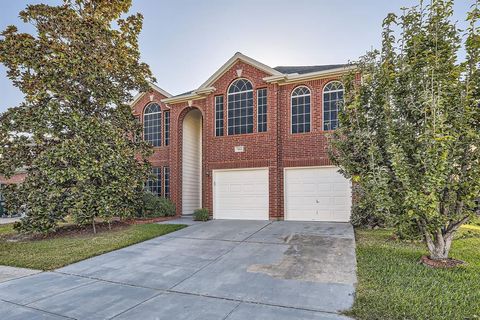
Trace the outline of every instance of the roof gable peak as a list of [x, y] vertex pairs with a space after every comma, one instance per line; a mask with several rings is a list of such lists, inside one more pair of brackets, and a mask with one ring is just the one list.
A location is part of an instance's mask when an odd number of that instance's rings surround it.
[[206, 81], [198, 89], [204, 89], [209, 87], [232, 66], [238, 61], [242, 61], [250, 65], [263, 71], [272, 76], [281, 75], [280, 72], [262, 63], [239, 52], [237, 52], [225, 63]]

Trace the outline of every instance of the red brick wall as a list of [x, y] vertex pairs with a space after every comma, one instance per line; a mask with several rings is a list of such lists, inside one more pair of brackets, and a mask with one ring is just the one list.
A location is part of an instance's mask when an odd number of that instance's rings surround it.
[[[151, 103], [156, 103], [160, 105], [162, 111], [167, 111], [169, 110], [165, 104], [161, 102], [161, 99], [167, 98], [165, 96], [157, 92], [152, 90], [151, 92], [148, 92], [141, 97], [135, 104], [132, 111], [134, 115], [138, 117], [143, 123], [143, 116], [145, 108]], [[163, 123], [164, 119], [162, 113], [162, 146], [154, 148], [154, 153], [149, 159], [153, 166], [163, 167], [169, 165], [169, 152], [171, 141], [169, 146], [164, 146], [164, 138], [165, 136], [163, 131], [164, 129]]]
[[18, 174], [14, 174], [11, 178], [8, 179], [3, 176], [0, 175], [0, 184], [15, 184], [20, 183], [24, 181], [26, 176], [26, 173], [16, 173]]
[[[202, 205], [212, 211], [213, 207], [212, 170], [234, 168], [269, 167], [269, 211], [270, 219], [283, 219], [283, 168], [297, 166], [313, 166], [330, 165], [326, 149], [326, 133], [322, 129], [322, 91], [325, 84], [337, 78], [332, 78], [285, 85], [269, 84], [263, 81], [268, 74], [240, 60], [211, 85], [217, 89], [203, 99], [193, 101], [191, 106], [186, 102], [170, 104], [170, 147], [158, 147], [151, 159], [153, 165], [163, 166], [169, 164], [171, 196], [177, 207], [177, 214], [181, 214], [182, 154], [182, 120], [193, 107], [199, 109], [203, 116], [202, 150], [203, 158], [202, 186], [203, 194]], [[242, 70], [241, 78], [249, 79], [254, 88], [254, 130], [253, 134], [227, 135], [227, 91], [230, 84], [237, 78], [238, 69]], [[291, 93], [298, 85], [305, 85], [311, 89], [311, 133], [290, 134]], [[267, 132], [257, 133], [257, 92], [259, 88], [268, 88], [267, 125]], [[224, 95], [224, 136], [215, 137], [215, 107], [214, 100], [217, 95]], [[144, 107], [151, 101], [149, 92], [134, 105], [134, 114], [142, 116]], [[168, 107], [159, 101], [164, 97], [154, 91], [152, 101], [160, 104], [163, 111]], [[246, 152], [234, 153], [234, 146], [244, 146]]]

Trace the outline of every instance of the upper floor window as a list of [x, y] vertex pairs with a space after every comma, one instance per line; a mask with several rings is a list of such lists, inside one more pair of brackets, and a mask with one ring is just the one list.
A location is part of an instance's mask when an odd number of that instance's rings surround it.
[[344, 90], [342, 83], [337, 81], [329, 82], [324, 88], [323, 93], [323, 130], [335, 130], [338, 126], [338, 119], [339, 105], [343, 102]]
[[224, 134], [224, 101], [223, 96], [215, 96], [215, 135], [218, 136], [223, 136]]
[[165, 111], [164, 114], [164, 132], [165, 146], [167, 146], [169, 145], [170, 137], [170, 111]]
[[311, 116], [311, 94], [309, 89], [305, 86], [301, 86], [296, 88], [292, 93], [291, 98], [291, 121], [292, 133], [301, 133], [310, 132]]
[[250, 133], [253, 133], [253, 88], [251, 83], [245, 79], [239, 79], [232, 83], [228, 91], [228, 134], [230, 135]]
[[257, 128], [258, 132], [266, 132], [267, 130], [267, 90], [268, 89], [265, 88], [257, 90]]
[[144, 140], [149, 143], [154, 147], [161, 146], [161, 110], [159, 104], [153, 103], [148, 105], [145, 109], [144, 114], [143, 124], [144, 128]]

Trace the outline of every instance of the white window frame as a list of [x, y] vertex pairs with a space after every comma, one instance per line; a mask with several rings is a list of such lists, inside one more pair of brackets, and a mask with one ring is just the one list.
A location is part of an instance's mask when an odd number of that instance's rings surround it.
[[[215, 117], [214, 122], [215, 120], [214, 127], [214, 136], [216, 137], [220, 137], [225, 135], [225, 120], [224, 122], [225, 116], [225, 100], [224, 95], [216, 95], [214, 98], [214, 107]], [[222, 135], [217, 135], [217, 121], [221, 119], [217, 118], [218, 114], [217, 113], [217, 98], [222, 98], [222, 120], [221, 118], [222, 124]], [[228, 116], [228, 111], [227, 114]]]
[[[229, 117], [228, 112], [229, 114], [229, 108], [230, 96], [239, 94], [244, 93], [252, 92], [252, 109], [254, 112], [254, 88], [253, 83], [249, 80], [245, 78], [240, 78], [236, 79], [231, 83], [227, 89], [227, 105], [226, 103], [227, 109], [226, 107], [227, 113], [227, 135], [232, 135], [251, 134], [249, 133], [236, 133], [230, 134], [230, 130]], [[231, 87], [240, 80], [244, 80], [250, 83], [252, 89], [231, 93], [229, 92]], [[253, 111], [252, 118], [252, 132], [250, 133], [255, 133], [255, 115]], [[235, 128], [235, 124], [233, 127]], [[248, 127], [248, 122], [247, 125]]]
[[[162, 112], [160, 104], [155, 102], [152, 102], [148, 104], [144, 107], [142, 121], [143, 130], [142, 134], [143, 136], [143, 140], [149, 143], [151, 143], [152, 147], [161, 147], [162, 145], [162, 133], [163, 121]], [[160, 136], [158, 142], [159, 140], [159, 145], [157, 146], [150, 142], [145, 139], [145, 117], [151, 115], [157, 115], [155, 114], [160, 114], [160, 121], [159, 130]], [[158, 105], [159, 109], [159, 111], [146, 113], [147, 108], [154, 104]]]
[[[299, 85], [293, 89], [290, 95], [290, 134], [295, 134], [293, 135], [299, 134], [303, 134], [312, 132], [313, 127], [312, 124], [312, 91], [308, 86], [304, 85]], [[303, 97], [310, 96], [310, 109], [309, 116], [310, 130], [307, 132], [301, 132], [293, 133], [293, 100], [294, 96], [293, 95], [295, 91], [300, 88], [305, 88], [307, 89], [309, 93], [307, 94], [297, 95], [294, 97]]]
[[[260, 88], [256, 90], [257, 96], [257, 132], [260, 133], [268, 132], [268, 88], [264, 87], [265, 88]], [[259, 99], [260, 99], [259, 92], [260, 92], [263, 91], [265, 92], [265, 99], [266, 99], [264, 107], [265, 109], [265, 113], [261, 114], [266, 116], [266, 121], [265, 123], [266, 129], [262, 131], [258, 130], [260, 129], [259, 116], [260, 118], [259, 107], [260, 106]]]
[[[344, 86], [342, 82], [337, 80], [332, 80], [334, 81], [329, 81], [329, 82], [325, 84], [322, 90], [322, 121], [321, 125], [322, 131], [332, 131], [336, 129], [333, 129], [325, 130], [325, 126], [324, 128], [325, 122], [325, 98], [324, 100], [325, 94], [325, 88], [330, 84], [335, 83], [339, 83], [342, 87], [342, 89], [330, 90], [326, 92], [329, 93], [342, 92], [344, 93], [345, 91]], [[339, 110], [337, 110], [337, 124], [338, 122], [338, 114]]]

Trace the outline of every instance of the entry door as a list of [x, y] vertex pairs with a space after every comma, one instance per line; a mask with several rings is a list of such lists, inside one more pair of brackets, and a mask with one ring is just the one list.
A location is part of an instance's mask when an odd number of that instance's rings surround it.
[[235, 219], [258, 220], [269, 220], [268, 212], [269, 206], [269, 202], [268, 169], [262, 167], [261, 169], [221, 170], [213, 170], [213, 185], [214, 219]]
[[349, 221], [351, 212], [351, 183], [336, 171], [339, 169], [335, 167], [309, 167], [305, 168], [285, 168], [285, 220], [314, 221], [332, 221], [345, 222]]

